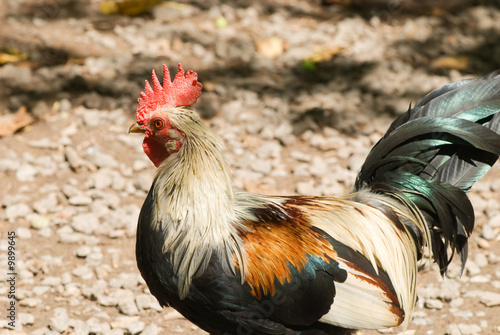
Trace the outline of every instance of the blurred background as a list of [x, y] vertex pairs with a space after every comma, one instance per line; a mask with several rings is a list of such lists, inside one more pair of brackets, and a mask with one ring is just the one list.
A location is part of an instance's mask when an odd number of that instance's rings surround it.
[[[197, 72], [205, 90], [196, 108], [225, 142], [237, 189], [273, 194], [333, 195], [348, 192], [369, 148], [380, 138], [391, 121], [426, 93], [449, 82], [488, 73], [500, 67], [500, 2], [496, 0], [250, 0], [233, 1], [213, 0], [173, 1], [151, 0], [0, 0], [0, 267], [6, 265], [7, 231], [17, 231], [16, 289], [17, 327], [0, 324], [0, 334], [13, 332], [39, 335], [74, 334], [204, 334], [170, 308], [162, 311], [139, 276], [135, 263], [134, 248], [137, 217], [155, 170], [142, 151], [140, 137], [125, 134], [134, 117], [137, 99], [153, 69], [161, 76], [161, 65], [166, 63], [174, 74], [177, 63]], [[500, 172], [497, 165], [470, 195], [476, 210], [477, 224], [464, 277], [458, 279], [458, 264], [450, 269], [450, 280], [442, 280], [434, 267], [422, 274], [419, 286], [419, 305], [410, 329], [383, 331], [396, 334], [500, 334]], [[7, 305], [6, 271], [1, 270], [0, 302]]]
[[1, 0], [0, 5], [2, 27], [0, 34], [0, 112], [13, 112], [24, 105], [35, 118], [41, 117], [52, 108], [52, 102], [66, 99], [89, 108], [124, 108], [133, 110], [137, 94], [143, 87], [143, 81], [153, 68], [160, 70], [162, 62], [174, 67], [181, 60], [186, 67], [196, 69], [205, 84], [205, 90], [215, 95], [217, 102], [205, 103], [204, 117], [212, 117], [219, 109], [219, 104], [235, 99], [239, 88], [250, 89], [258, 94], [259, 99], [277, 97], [293, 102], [292, 116], [306, 116], [331, 125], [336, 113], [351, 109], [367, 115], [375, 110], [399, 113], [407, 107], [409, 99], [414, 99], [443, 83], [466, 76], [480, 75], [500, 67], [500, 12], [498, 0], [459, 0], [455, 1], [409, 0], [341, 0], [193, 1], [129, 0], [115, 1], [93, 0]]

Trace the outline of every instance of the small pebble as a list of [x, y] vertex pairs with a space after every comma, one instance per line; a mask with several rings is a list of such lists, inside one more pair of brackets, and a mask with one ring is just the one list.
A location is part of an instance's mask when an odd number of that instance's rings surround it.
[[310, 180], [312, 181], [298, 182], [296, 185], [296, 190], [298, 194], [303, 195], [314, 195], [314, 194], [316, 191], [316, 189], [314, 185], [314, 180]]
[[443, 304], [440, 300], [434, 299], [427, 299], [424, 304], [426, 308], [431, 309], [435, 309], [439, 310], [443, 308]]
[[32, 235], [32, 234], [29, 228], [22, 227], [18, 227], [16, 230], [16, 236], [21, 239], [31, 239]]
[[257, 156], [262, 159], [279, 158], [281, 155], [282, 146], [277, 142], [275, 141], [265, 141], [260, 147], [257, 151]]
[[272, 165], [270, 161], [269, 160], [255, 159], [251, 164], [250, 166], [253, 171], [258, 172], [264, 174], [268, 174], [270, 173], [272, 169]]
[[119, 292], [121, 292], [118, 297], [118, 303], [117, 301], [119, 311], [124, 314], [127, 315], [135, 315], [139, 313], [139, 311], [135, 303], [134, 296], [131, 290], [119, 290]]
[[141, 190], [145, 192], [148, 192], [152, 184], [153, 180], [152, 174], [148, 172], [142, 172], [137, 175], [137, 176], [135, 180], [134, 185], [138, 190]]
[[465, 267], [467, 275], [472, 276], [473, 276], [477, 275], [481, 273], [481, 270], [479, 266], [472, 260], [468, 260]]
[[40, 231], [45, 229], [49, 227], [50, 225], [50, 218], [47, 216], [36, 214], [29, 214], [28, 216], [27, 214], [27, 219], [30, 224], [30, 227], [34, 229], [40, 230]]
[[100, 152], [96, 152], [90, 155], [89, 156], [89, 160], [98, 167], [101, 168], [117, 168], [119, 164], [117, 160], [112, 156], [108, 154]]
[[63, 194], [68, 198], [72, 198], [71, 197], [80, 195], [81, 193], [80, 189], [72, 185], [66, 184], [65, 184], [62, 189]]
[[58, 204], [58, 199], [56, 194], [54, 193], [50, 193], [48, 194], [43, 196], [38, 200], [33, 203], [33, 208], [37, 213], [41, 215], [45, 215], [51, 212], [53, 212]]
[[69, 204], [75, 206], [87, 206], [91, 204], [92, 203], [92, 199], [88, 196], [83, 195], [81, 194], [77, 194], [79, 195], [71, 196], [68, 200]]
[[481, 268], [487, 266], [489, 262], [488, 263], [488, 259], [486, 255], [480, 252], [477, 252], [473, 257], [475, 263]]
[[35, 321], [35, 317], [33, 314], [20, 312], [18, 315], [19, 317], [19, 321], [24, 325], [33, 325]]
[[150, 294], [140, 294], [142, 295], [137, 295], [135, 298], [136, 304], [138, 308], [141, 312], [143, 310], [152, 309], [158, 311], [162, 311], [162, 308], [155, 297], [154, 297]]
[[[500, 213], [499, 213], [495, 215], [490, 219], [489, 218], [487, 225], [492, 228], [500, 228]], [[500, 185], [500, 182], [497, 183]], [[498, 181], [497, 179], [496, 181]]]
[[151, 165], [145, 160], [141, 159], [138, 159], [133, 162], [133, 170], [137, 172], [143, 170], [149, 166]]
[[5, 210], [5, 214], [8, 221], [12, 223], [18, 218], [23, 218], [27, 216], [27, 215], [31, 213], [31, 209], [28, 205], [21, 203], [17, 204], [15, 204], [8, 206]]
[[75, 335], [87, 335], [90, 333], [90, 329], [87, 325], [83, 320], [75, 319], [70, 319], [70, 325], [73, 330]]
[[99, 226], [99, 219], [95, 214], [91, 213], [85, 213], [77, 215], [72, 219], [71, 226], [75, 231], [83, 233], [89, 235], [98, 230]]
[[17, 179], [21, 182], [32, 182], [36, 179], [34, 178], [39, 172], [39, 170], [32, 165], [30, 164], [22, 164], [17, 168], [16, 175]]
[[139, 321], [139, 318], [136, 316], [124, 316], [120, 315], [114, 320], [110, 322], [111, 327], [114, 328], [124, 328], [131, 323]]
[[142, 331], [141, 335], [158, 335], [164, 331], [161, 327], [158, 327], [155, 323], [151, 323]]
[[32, 289], [33, 294], [37, 296], [42, 296], [50, 290], [50, 287], [48, 286], [34, 286]]
[[328, 166], [322, 157], [318, 156], [314, 156], [310, 165], [309, 170], [312, 176], [321, 177], [325, 176], [328, 172]]
[[449, 302], [451, 308], [457, 308], [461, 307], [464, 303], [464, 299], [462, 298], [458, 298], [451, 300], [450, 303]]
[[95, 317], [90, 317], [86, 322], [86, 324], [91, 334], [103, 334], [110, 331], [112, 329], [111, 328], [108, 322], [102, 321]]
[[87, 246], [80, 246], [76, 251], [76, 256], [80, 258], [84, 258], [88, 256], [91, 252], [92, 251], [91, 247]]
[[76, 267], [72, 272], [73, 275], [80, 278], [84, 280], [89, 280], [93, 278], [94, 276], [93, 272], [91, 268], [87, 266], [78, 266], [80, 267]]
[[488, 224], [484, 224], [481, 231], [481, 236], [488, 241], [493, 240], [497, 237], [497, 232]]
[[51, 287], [54, 287], [60, 285], [62, 281], [60, 277], [50, 276], [48, 276], [43, 279], [40, 284], [43, 285]]
[[300, 162], [310, 162], [312, 158], [311, 157], [311, 156], [301, 151], [296, 150], [292, 150], [290, 153], [290, 156], [294, 159]]
[[481, 334], [482, 332], [482, 328], [479, 326], [475, 324], [464, 324], [460, 323], [462, 324], [458, 324], [458, 327], [461, 335], [470, 335]]
[[53, 317], [50, 318], [49, 323], [49, 328], [60, 333], [64, 332], [68, 329], [69, 325], [69, 317], [66, 308], [59, 307], [54, 309], [54, 312]]
[[485, 292], [481, 297], [481, 298], [480, 302], [486, 306], [488, 307], [499, 306], [500, 306], [500, 295], [499, 293], [489, 292]]
[[37, 306], [42, 302], [40, 299], [36, 298], [27, 298], [20, 301], [20, 306], [33, 308]]
[[133, 335], [135, 335], [142, 332], [143, 331], [145, 327], [145, 323], [142, 321], [133, 321], [125, 326], [124, 329], [129, 333]]

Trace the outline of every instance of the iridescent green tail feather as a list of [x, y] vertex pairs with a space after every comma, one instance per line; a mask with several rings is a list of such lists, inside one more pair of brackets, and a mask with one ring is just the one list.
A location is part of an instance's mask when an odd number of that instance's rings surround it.
[[[449, 84], [429, 93], [407, 112], [394, 121], [385, 135], [373, 148], [359, 172], [355, 186], [355, 191], [367, 188], [377, 192], [391, 194], [399, 193], [398, 199], [405, 199], [409, 205], [418, 207], [425, 218], [431, 234], [434, 260], [439, 264], [441, 271], [445, 271], [455, 252], [459, 254], [463, 266], [467, 257], [467, 240], [474, 226], [474, 212], [466, 193], [476, 181], [483, 177], [497, 160], [500, 154], [500, 72], [497, 71], [481, 78], [461, 81]], [[423, 232], [418, 232], [415, 227], [408, 223], [410, 230], [415, 233], [416, 242], [420, 245]]]

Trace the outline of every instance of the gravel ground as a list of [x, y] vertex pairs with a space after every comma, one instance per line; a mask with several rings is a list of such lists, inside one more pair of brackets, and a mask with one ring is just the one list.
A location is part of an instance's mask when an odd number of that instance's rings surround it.
[[[196, 70], [204, 86], [203, 98], [195, 105], [225, 142], [237, 189], [270, 194], [299, 194], [332, 195], [348, 192], [369, 149], [379, 139], [392, 119], [428, 91], [450, 81], [479, 75], [500, 67], [500, 8], [487, 2], [463, 1], [462, 7], [424, 1], [420, 7], [416, 1], [371, 1], [361, 8], [356, 1], [217, 1], [162, 2], [139, 16], [105, 15], [100, 10], [101, 1], [0, 0], [0, 44], [6, 53], [26, 60], [0, 65], [0, 124], [25, 105], [34, 122], [13, 135], [0, 138], [0, 300], [2, 306], [10, 306], [9, 290], [15, 287], [16, 329], [7, 324], [5, 307], [0, 318], [0, 334], [14, 332], [39, 335], [76, 334], [204, 334], [172, 309], [161, 309], [136, 270], [134, 251], [136, 220], [155, 170], [142, 151], [140, 136], [127, 134], [128, 126], [133, 122], [135, 102], [152, 68], [160, 71], [162, 62], [174, 68], [181, 60], [185, 68]], [[498, 165], [469, 193], [476, 209], [477, 225], [470, 241], [469, 261], [461, 278], [458, 263], [452, 263], [447, 279], [441, 279], [436, 266], [424, 269], [419, 279], [417, 308], [408, 331], [397, 328], [380, 332], [392, 334], [500, 334], [500, 169]], [[8, 264], [9, 242], [15, 242], [15, 285], [11, 285]], [[10, 231], [15, 231], [15, 239], [8, 239]]]

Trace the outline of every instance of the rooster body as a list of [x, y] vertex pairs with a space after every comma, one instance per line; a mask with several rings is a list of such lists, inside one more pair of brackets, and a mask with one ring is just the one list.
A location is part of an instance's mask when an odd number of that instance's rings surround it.
[[482, 78], [450, 84], [430, 93], [393, 123], [386, 134], [372, 150], [359, 173], [353, 193], [339, 197], [269, 196], [234, 191], [229, 167], [222, 155], [222, 145], [212, 132], [188, 106], [195, 102], [202, 90], [195, 73], [183, 71], [181, 65], [172, 84], [165, 66], [163, 87], [153, 73], [153, 88], [148, 84], [138, 103], [137, 122], [129, 131], [145, 133], [144, 150], [159, 169], [140, 214], [137, 235], [136, 253], [138, 267], [152, 293], [163, 306], [171, 306], [203, 329], [213, 334], [352, 334], [358, 329], [379, 329], [409, 323], [416, 300], [416, 279], [419, 262], [427, 247], [444, 273], [455, 251], [464, 263], [467, 255], [467, 241], [474, 224], [473, 209], [465, 193], [495, 162], [500, 154], [500, 76], [494, 73]]

